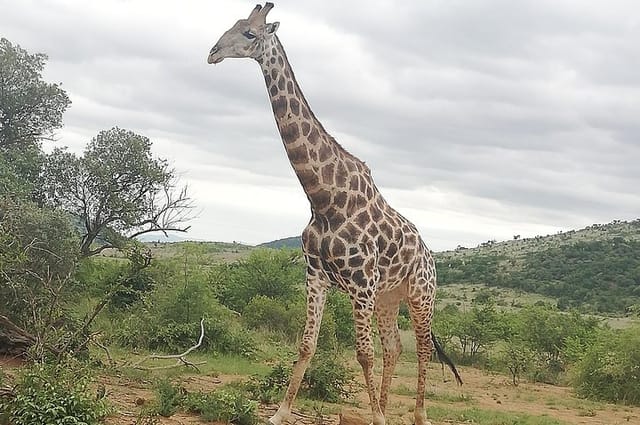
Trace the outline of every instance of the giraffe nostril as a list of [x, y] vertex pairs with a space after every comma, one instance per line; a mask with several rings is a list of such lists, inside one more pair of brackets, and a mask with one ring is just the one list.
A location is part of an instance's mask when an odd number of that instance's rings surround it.
[[216, 53], [219, 49], [219, 47], [218, 46], [214, 46], [210, 51], [210, 54], [212, 54]]

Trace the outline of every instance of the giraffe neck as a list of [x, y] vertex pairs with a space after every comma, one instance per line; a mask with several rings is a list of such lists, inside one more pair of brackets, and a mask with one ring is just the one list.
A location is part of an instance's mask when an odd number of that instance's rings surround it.
[[369, 175], [368, 167], [364, 163], [349, 153], [326, 132], [311, 110], [297, 82], [282, 45], [275, 35], [266, 44], [263, 56], [257, 59], [261, 66], [274, 115], [288, 158], [311, 204], [311, 208], [314, 213], [326, 213], [333, 204], [340, 204], [343, 197], [347, 197], [347, 192], [367, 185], [360, 184], [359, 175]]

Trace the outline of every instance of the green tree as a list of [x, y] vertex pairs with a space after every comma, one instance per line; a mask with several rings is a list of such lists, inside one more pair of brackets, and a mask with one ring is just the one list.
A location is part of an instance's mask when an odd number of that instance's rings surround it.
[[580, 359], [591, 343], [600, 326], [600, 320], [582, 315], [575, 311], [568, 313], [560, 312], [556, 308], [546, 305], [535, 305], [526, 307], [514, 314], [512, 335], [522, 341], [535, 355], [535, 368], [531, 369], [533, 380], [549, 383], [557, 383], [561, 373], [565, 372], [568, 366]]
[[2, 38], [0, 42], [0, 146], [5, 148], [13, 145], [24, 144], [33, 144], [44, 138], [52, 136], [54, 130], [62, 126], [62, 115], [70, 103], [69, 98], [58, 84], [45, 83], [42, 79], [42, 74], [47, 56], [41, 53], [31, 54], [17, 45], [13, 45], [9, 40]]
[[479, 352], [491, 346], [505, 335], [507, 329], [506, 320], [503, 313], [497, 312], [493, 303], [487, 303], [486, 304], [476, 305], [468, 312], [462, 314], [456, 324], [455, 331], [455, 335], [460, 342], [463, 356], [468, 354], [471, 361], [474, 361]]
[[506, 342], [506, 343], [498, 357], [501, 364], [507, 368], [512, 378], [512, 382], [514, 386], [518, 385], [519, 381], [523, 374], [530, 370], [534, 362], [535, 354], [520, 338], [513, 338]]
[[575, 311], [568, 313], [559, 312], [555, 308], [543, 305], [525, 307], [519, 315], [517, 332], [532, 349], [544, 357], [547, 362], [562, 364], [566, 363], [567, 353], [566, 349], [568, 340], [572, 340], [572, 346], [585, 348], [599, 327], [598, 319], [582, 315]]
[[62, 126], [62, 115], [71, 102], [60, 85], [45, 82], [41, 77], [47, 58], [43, 53], [31, 54], [17, 45], [13, 45], [8, 39], [0, 38], [0, 193], [7, 193], [21, 197], [32, 196], [38, 187], [37, 180], [43, 160], [43, 156], [40, 150], [40, 142], [45, 139], [50, 139], [54, 131]]
[[107, 248], [123, 248], [128, 240], [145, 233], [188, 230], [182, 225], [188, 220], [191, 202], [187, 195], [186, 187], [178, 188], [175, 173], [164, 160], [153, 157], [149, 138], [115, 127], [109, 130], [102, 131], [89, 143], [83, 155], [79, 157], [62, 149], [57, 149], [48, 157], [45, 178], [46, 194], [50, 204], [65, 210], [76, 218], [83, 229], [80, 252], [83, 257], [94, 255]]

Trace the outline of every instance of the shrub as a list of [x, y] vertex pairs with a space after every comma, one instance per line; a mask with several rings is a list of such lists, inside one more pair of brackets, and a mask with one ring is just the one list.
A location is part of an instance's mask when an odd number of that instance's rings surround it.
[[353, 394], [353, 385], [355, 384], [353, 372], [345, 366], [343, 361], [330, 353], [320, 352], [313, 359], [310, 366], [306, 372], [303, 379], [303, 391], [306, 396], [313, 399], [329, 402], [338, 402], [349, 397]]
[[185, 390], [174, 384], [169, 380], [165, 378], [156, 383], [155, 388], [156, 399], [153, 407], [153, 411], [161, 416], [168, 417], [174, 414], [182, 404], [185, 398]]
[[[292, 342], [297, 340], [303, 332], [306, 315], [306, 306], [304, 297], [300, 293], [298, 297], [288, 302], [282, 299], [275, 299], [262, 295], [255, 296], [244, 309], [242, 317], [245, 324], [251, 328], [271, 331], [284, 336], [287, 341]], [[318, 340], [318, 349], [332, 351], [339, 347], [350, 347], [354, 345], [355, 337], [351, 304], [346, 294], [333, 290], [329, 292]]]
[[88, 371], [70, 363], [62, 363], [58, 365], [36, 365], [22, 371], [18, 379], [14, 397], [7, 400], [0, 400], [0, 411], [4, 412], [6, 424], [15, 425], [54, 424], [60, 425], [83, 424], [89, 425], [98, 424], [101, 419], [109, 413], [109, 409], [103, 399], [98, 399], [89, 392], [90, 379]]
[[279, 361], [266, 376], [262, 377], [254, 375], [245, 386], [253, 398], [260, 400], [263, 403], [275, 403], [281, 399], [284, 391], [287, 387], [292, 371], [291, 367], [287, 366], [284, 361]]
[[247, 326], [255, 329], [261, 329], [282, 334], [289, 341], [295, 341], [296, 337], [303, 331], [306, 310], [302, 296], [298, 302], [286, 304], [281, 300], [277, 300], [263, 295], [258, 295], [253, 298], [245, 308], [242, 316], [244, 321]]
[[531, 370], [534, 360], [535, 355], [533, 351], [528, 348], [522, 341], [516, 340], [507, 341], [498, 358], [499, 363], [508, 370], [511, 376], [513, 385], [517, 386], [522, 375]]
[[243, 313], [245, 308], [254, 297], [260, 295], [279, 300], [286, 304], [300, 297], [303, 290], [303, 284], [305, 277], [305, 269], [301, 262], [297, 261], [300, 251], [287, 250], [259, 249], [252, 252], [249, 258], [230, 263], [216, 266], [211, 273], [210, 279], [218, 298], [222, 304], [239, 313]]
[[142, 302], [132, 309], [128, 317], [123, 318], [115, 330], [113, 335], [115, 342], [123, 346], [168, 352], [180, 352], [196, 343], [200, 334], [200, 318], [205, 317], [205, 336], [200, 349], [226, 354], [238, 354], [250, 357], [257, 349], [256, 343], [248, 332], [242, 328], [235, 314], [218, 302], [202, 274], [195, 273], [188, 278], [178, 275], [175, 265], [159, 265], [154, 272], [159, 275], [156, 279], [158, 283], [153, 291], [145, 296]]
[[257, 402], [249, 400], [246, 394], [234, 388], [220, 388], [220, 389], [207, 393], [200, 392], [188, 394], [185, 401], [185, 406], [188, 411], [199, 414], [207, 421], [216, 421], [238, 425], [253, 425], [258, 422], [257, 409]]
[[78, 346], [70, 347], [71, 338], [79, 329], [71, 329], [67, 308], [74, 303], [76, 289], [72, 277], [77, 257], [77, 233], [70, 222], [67, 215], [59, 211], [43, 208], [28, 202], [14, 202], [0, 195], [0, 314], [5, 316], [23, 330], [35, 336], [33, 342], [11, 336], [13, 332], [8, 329], [0, 328], [0, 352], [23, 355], [30, 347], [34, 348], [29, 354], [35, 355], [39, 361], [49, 352], [42, 347], [52, 347], [56, 350], [67, 351]]
[[[144, 319], [134, 315], [124, 322], [122, 327], [117, 330], [114, 336], [117, 343], [126, 347], [138, 348], [168, 352], [181, 352], [196, 343], [200, 335], [200, 322], [182, 323], [169, 322], [164, 324], [155, 322], [153, 316], [144, 316]], [[205, 318], [205, 335], [200, 350], [206, 350], [224, 354], [238, 354], [243, 356], [250, 357], [257, 351], [257, 344], [251, 335], [231, 321], [215, 318]]]
[[636, 326], [628, 329], [616, 331], [602, 331], [585, 353], [583, 358], [576, 364], [572, 379], [575, 390], [581, 396], [594, 399], [640, 405], [640, 359], [640, 327]]
[[[345, 366], [343, 361], [333, 353], [323, 351], [316, 354], [313, 359], [303, 378], [300, 389], [302, 395], [312, 399], [330, 402], [338, 402], [351, 396], [354, 392], [355, 381], [353, 372]], [[280, 360], [265, 377], [253, 376], [246, 386], [250, 394], [264, 403], [271, 403], [279, 400], [288, 385], [292, 370], [287, 360]]]
[[334, 289], [331, 289], [328, 295], [326, 311], [330, 312], [335, 324], [335, 336], [338, 344], [342, 347], [354, 347], [355, 343], [355, 332], [351, 302], [347, 294]]

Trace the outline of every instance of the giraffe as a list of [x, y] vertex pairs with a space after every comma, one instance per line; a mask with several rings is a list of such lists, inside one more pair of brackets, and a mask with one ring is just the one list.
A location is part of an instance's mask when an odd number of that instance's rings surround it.
[[[390, 206], [381, 195], [373, 180], [369, 167], [342, 147], [323, 127], [312, 111], [297, 82], [283, 47], [276, 34], [280, 22], [266, 23], [266, 16], [274, 5], [268, 1], [263, 8], [258, 3], [246, 19], [241, 19], [225, 32], [211, 50], [207, 62], [215, 65], [227, 58], [253, 58], [261, 67], [276, 123], [290, 162], [311, 206], [311, 220], [302, 233], [302, 246], [306, 264], [307, 315], [295, 365], [284, 398], [277, 411], [269, 420], [274, 425], [280, 425], [289, 415], [304, 374], [315, 351], [328, 288], [335, 287], [347, 293], [351, 301], [356, 335], [356, 357], [362, 368], [370, 403], [374, 425], [384, 425], [389, 389], [394, 369], [402, 349], [397, 322], [400, 302], [406, 301], [415, 333], [418, 362], [418, 375], [414, 416], [416, 425], [428, 425], [424, 407], [427, 365], [434, 345], [439, 355], [451, 368], [460, 384], [460, 378], [452, 363], [446, 357], [431, 332], [436, 284], [435, 260], [413, 224]], [[383, 368], [381, 384], [378, 392], [373, 372], [374, 354], [370, 324], [375, 314], [383, 351]]]

